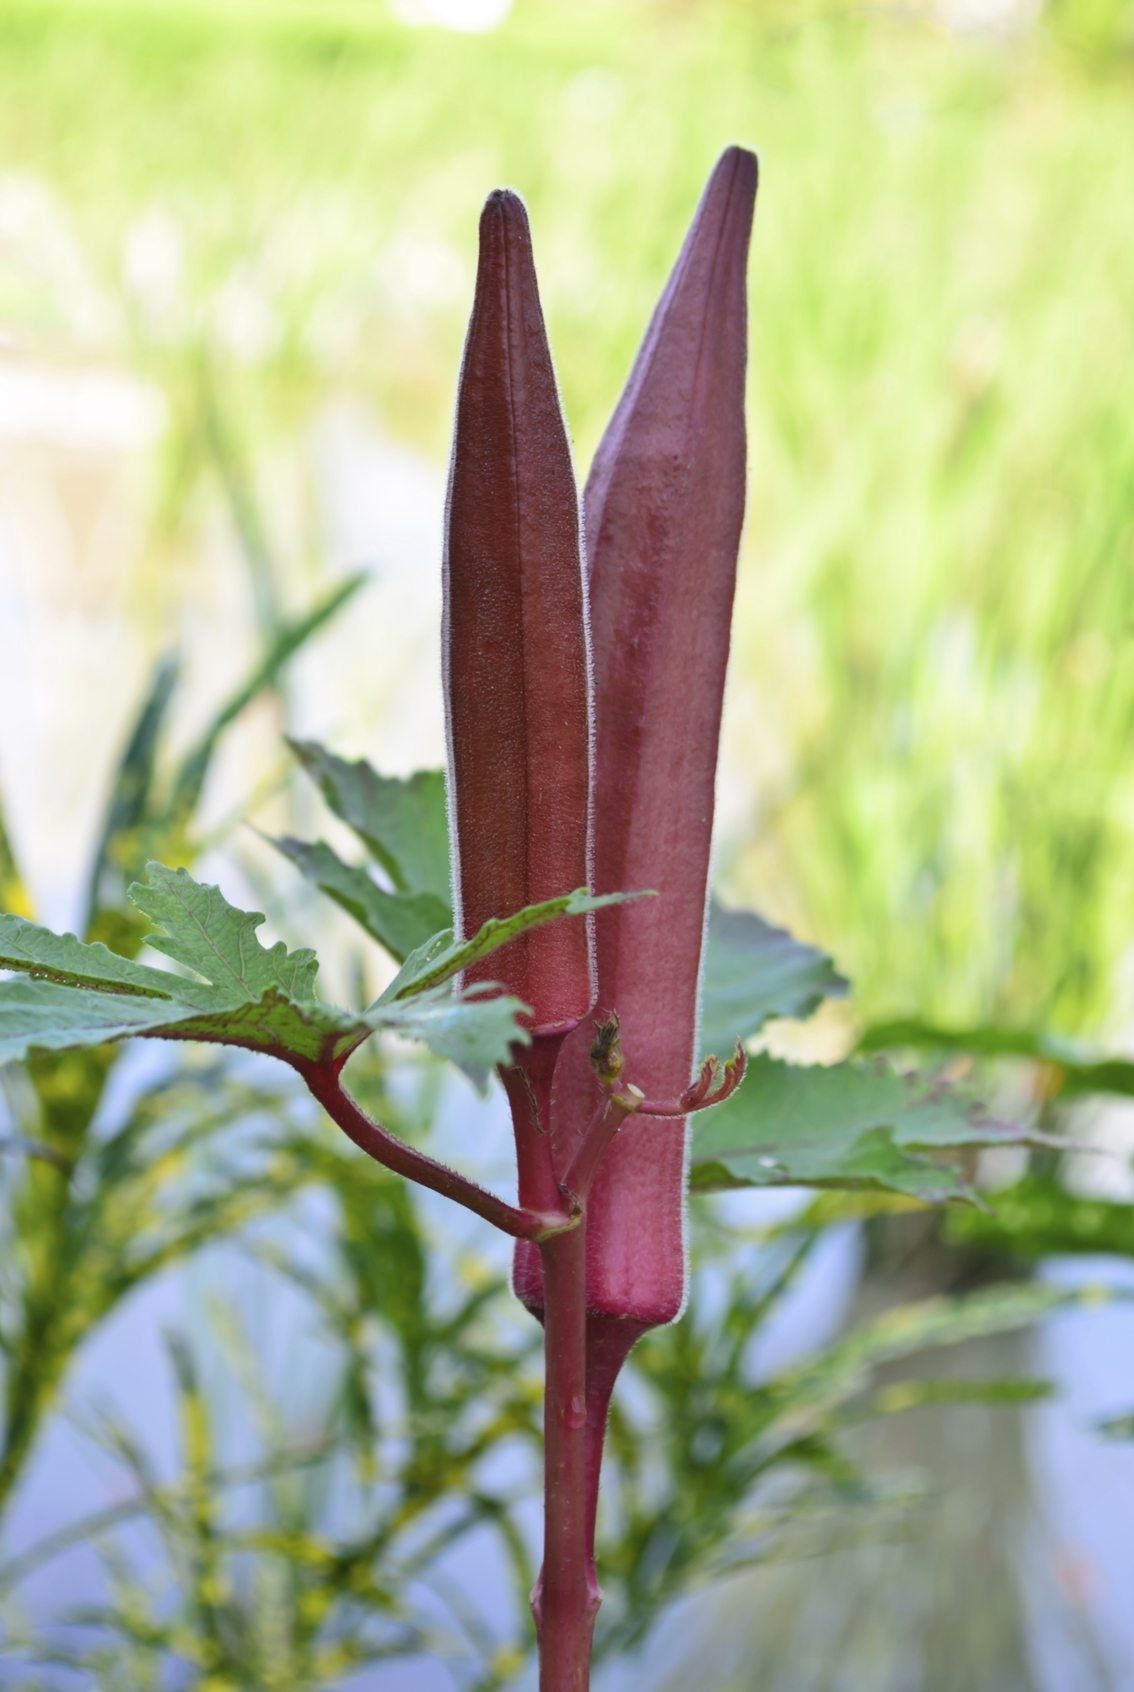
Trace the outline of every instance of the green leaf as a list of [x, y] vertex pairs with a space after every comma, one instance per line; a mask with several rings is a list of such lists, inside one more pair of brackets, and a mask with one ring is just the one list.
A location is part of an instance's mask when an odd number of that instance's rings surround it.
[[773, 927], [754, 913], [729, 910], [714, 900], [710, 904], [702, 998], [701, 1045], [705, 1052], [724, 1052], [759, 1031], [769, 1019], [778, 1017], [805, 1018], [826, 998], [845, 995], [848, 984], [825, 953], [799, 942], [784, 930]]
[[914, 1378], [891, 1382], [870, 1397], [858, 1402], [852, 1419], [858, 1421], [933, 1406], [965, 1404], [1028, 1405], [1054, 1397], [1055, 1389], [1050, 1381], [1032, 1378], [954, 1378], [934, 1379]]
[[364, 761], [347, 762], [312, 742], [288, 742], [305, 770], [315, 780], [332, 810], [354, 830], [389, 876], [397, 891], [433, 894], [451, 909], [450, 857], [444, 771], [421, 771], [407, 778], [382, 777]]
[[290, 954], [281, 941], [266, 951], [255, 935], [265, 919], [261, 913], [246, 913], [231, 906], [216, 887], [198, 883], [184, 869], [172, 870], [158, 864], [147, 865], [147, 883], [134, 883], [128, 891], [133, 904], [163, 931], [149, 938], [148, 945], [202, 975], [207, 982], [251, 1004], [273, 989], [297, 1000], [313, 1000], [317, 961], [309, 947]]
[[964, 1148], [1025, 1142], [1032, 1136], [986, 1119], [972, 1101], [955, 1091], [897, 1073], [878, 1063], [799, 1067], [761, 1053], [750, 1060], [746, 1084], [723, 1105], [694, 1118], [691, 1182], [696, 1191], [748, 1186], [799, 1185], [848, 1188], [879, 1187], [931, 1202], [969, 1196], [967, 1183], [953, 1160], [924, 1154], [956, 1152]]
[[145, 852], [139, 850], [139, 835], [150, 818], [157, 753], [161, 734], [178, 678], [178, 663], [168, 655], [157, 664], [149, 689], [123, 753], [114, 782], [100, 839], [92, 865], [87, 902], [88, 922], [105, 906], [120, 904], [125, 874], [136, 870]]
[[273, 838], [272, 843], [310, 881], [350, 915], [399, 962], [452, 922], [448, 902], [429, 892], [413, 893], [391, 892], [378, 886], [364, 867], [347, 864], [323, 842], [306, 843], [290, 837]]
[[[1129, 1302], [1130, 1292], [1102, 1284], [1087, 1287], [1063, 1288], [1040, 1283], [1002, 1284], [952, 1297], [934, 1297], [893, 1308], [849, 1333], [823, 1352], [784, 1372], [771, 1383], [772, 1395], [782, 1406], [782, 1425], [774, 1431], [777, 1439], [826, 1425], [830, 1414], [858, 1397], [872, 1385], [875, 1371], [900, 1359], [945, 1346], [1027, 1327], [1055, 1310], [1113, 1302]], [[888, 1413], [915, 1406], [914, 1396], [906, 1401], [872, 1406]]]
[[50, 1163], [57, 1167], [69, 1172], [72, 1166], [69, 1160], [55, 1148], [43, 1141], [20, 1135], [2, 1135], [0, 1139], [0, 1155], [14, 1155]]
[[530, 1037], [517, 1021], [527, 1008], [516, 998], [501, 994], [492, 983], [475, 984], [456, 996], [448, 986], [431, 990], [397, 1004], [382, 998], [364, 1014], [367, 1031], [378, 1027], [427, 1044], [436, 1054], [455, 1063], [483, 1090], [490, 1072], [507, 1058], [514, 1042], [528, 1043]]
[[1102, 1092], [1134, 1097], [1134, 1059], [1103, 1056], [1061, 1036], [1033, 1030], [985, 1026], [949, 1030], [912, 1018], [881, 1023], [866, 1030], [859, 1042], [861, 1051], [906, 1048], [959, 1051], [978, 1057], [1017, 1058], [1043, 1065], [1050, 1073], [1051, 1091], [1073, 1094]]
[[184, 759], [173, 785], [170, 810], [174, 817], [187, 817], [195, 808], [218, 742], [228, 727], [260, 693], [274, 684], [279, 674], [295, 653], [357, 593], [367, 579], [365, 573], [357, 573], [338, 584], [308, 611], [283, 624], [254, 670], [223, 704], [202, 736]]
[[648, 895], [640, 893], [590, 894], [585, 887], [569, 893], [529, 906], [505, 918], [489, 918], [469, 941], [455, 941], [451, 930], [436, 934], [412, 952], [379, 1003], [400, 1000], [447, 981], [475, 962], [536, 927], [562, 917], [578, 917], [603, 908]]
[[1128, 1256], [1134, 1248], [1134, 1204], [1077, 1196], [1066, 1191], [1057, 1181], [1033, 1177], [983, 1195], [989, 1209], [960, 1212], [949, 1219], [948, 1236], [952, 1242], [1008, 1252], [1031, 1260], [1055, 1254], [1083, 1254], [1112, 1253]]
[[176, 1005], [168, 996], [153, 997], [64, 986], [50, 979], [0, 981], [0, 1064], [24, 1059], [31, 1050], [64, 1050], [91, 1046], [136, 1035], [172, 1032], [196, 1013], [189, 1007]]
[[0, 1062], [24, 1057], [30, 1050], [85, 1047], [138, 1034], [233, 1044], [300, 1063], [344, 1058], [374, 1031], [384, 1030], [424, 1042], [478, 1077], [507, 1057], [512, 1043], [529, 1038], [517, 1021], [525, 1007], [485, 984], [458, 994], [423, 982], [411, 1001], [380, 1002], [361, 1014], [334, 1009], [315, 998], [316, 960], [308, 949], [289, 953], [282, 942], [265, 949], [255, 933], [265, 918], [232, 908], [217, 888], [197, 883], [184, 871], [149, 865], [147, 882], [131, 889], [132, 900], [160, 929], [147, 943], [204, 979], [156, 970], [70, 936], [58, 936], [16, 917], [0, 916], [0, 964], [34, 978], [0, 982]]
[[1124, 1441], [1134, 1440], [1134, 1411], [1106, 1418], [1095, 1423], [1095, 1431], [1105, 1438]]
[[100, 942], [82, 942], [72, 934], [57, 935], [25, 919], [6, 912], [0, 912], [0, 968], [28, 974], [69, 987], [98, 987], [114, 993], [147, 995], [170, 998], [175, 979], [112, 951]]

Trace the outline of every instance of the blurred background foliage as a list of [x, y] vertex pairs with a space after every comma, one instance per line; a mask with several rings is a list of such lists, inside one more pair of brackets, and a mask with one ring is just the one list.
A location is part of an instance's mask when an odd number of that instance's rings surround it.
[[[704, 1259], [688, 1323], [643, 1348], [614, 1423], [602, 1651], [611, 1688], [690, 1677], [674, 1642], [716, 1652], [717, 1685], [749, 1688], [755, 1627], [770, 1689], [1122, 1686], [1134, 1659], [1098, 1569], [1083, 1574], [1072, 1531], [1040, 1497], [1046, 1406], [1027, 1407], [1038, 1358], [1015, 1330], [1064, 1296], [1069, 1253], [1128, 1253], [1134, 1026], [1134, 412], [1134, 251], [1127, 208], [1134, 157], [1134, 20], [1128, 0], [843, 0], [6, 0], [0, 19], [0, 861], [3, 902], [133, 947], [121, 890], [146, 855], [223, 867], [272, 912], [332, 943], [331, 981], [374, 974], [346, 927], [237, 822], [290, 829], [311, 805], [278, 740], [282, 725], [401, 770], [442, 755], [435, 624], [445, 458], [483, 194], [507, 181], [529, 200], [550, 330], [580, 468], [589, 460], [711, 160], [727, 140], [755, 143], [763, 163], [751, 280], [750, 485], [721, 778], [717, 876], [728, 894], [833, 950], [856, 996], [780, 1042], [823, 1058], [865, 1044], [940, 1052], [953, 1071], [974, 1066], [1003, 1109], [1100, 1140], [1111, 1154], [992, 1171], [1011, 1190], [991, 1215], [936, 1223], [873, 1201], [825, 1198], [786, 1222], [747, 1206], [698, 1207]], [[371, 1687], [523, 1683], [538, 1403], [534, 1338], [502, 1286], [503, 1262], [355, 1159], [253, 1064], [73, 1056], [6, 1073], [0, 1172], [0, 1543], [5, 1685]], [[401, 1132], [478, 1133], [475, 1158], [508, 1178], [500, 1118], [401, 1053], [367, 1059], [367, 1094]], [[78, 1414], [95, 1478], [64, 1497], [59, 1425]], [[1129, 1450], [1107, 1445], [1099, 1492], [1128, 1497]], [[899, 1306], [913, 1369], [899, 1378], [885, 1311]], [[661, 1617], [655, 1678], [625, 1657]], [[1130, 1411], [1134, 1382], [1116, 1382], [1107, 1409]], [[712, 1575], [717, 1599], [672, 1604]]]
[[1131, 148], [1129, 7], [1069, 0], [1041, 14], [1011, 0], [936, 8], [706, 3], [451, 5], [452, 16], [504, 21], [478, 33], [405, 25], [382, 4], [9, 0], [0, 29], [3, 292], [9, 359], [124, 366], [160, 398], [134, 594], [169, 609], [168, 550], [190, 571], [200, 472], [218, 450], [216, 394], [267, 495], [268, 534], [253, 542], [311, 570], [324, 541], [316, 425], [328, 404], [356, 403], [394, 441], [443, 462], [472, 268], [476, 209], [488, 184], [513, 181], [530, 200], [550, 327], [580, 462], [586, 464], [712, 156], [733, 136], [759, 145], [764, 167], [752, 273], [751, 486], [728, 736], [731, 779], [720, 858], [729, 880], [836, 948], [868, 1012], [916, 1009], [937, 1019], [1043, 1021], [1073, 1032], [1130, 1019], [1132, 693], [1129, 506], [1134, 440], [1126, 396], [1134, 258], [1124, 212]]

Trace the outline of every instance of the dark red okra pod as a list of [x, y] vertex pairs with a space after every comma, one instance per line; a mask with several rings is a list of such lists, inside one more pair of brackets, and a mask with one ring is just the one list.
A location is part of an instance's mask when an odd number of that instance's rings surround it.
[[[538, 294], [527, 215], [517, 195], [500, 190], [489, 197], [481, 218], [478, 275], [460, 380], [446, 522], [443, 638], [457, 913], [460, 932], [471, 935], [484, 921], [588, 884], [591, 729], [586, 614], [577, 489]], [[469, 971], [470, 977], [500, 981], [531, 1008], [532, 1043], [505, 1078], [516, 1116], [522, 1202], [554, 1207], [558, 1202], [547, 1153], [547, 1084], [563, 1036], [588, 1013], [594, 998], [592, 925], [590, 919], [554, 922], [525, 934]]]

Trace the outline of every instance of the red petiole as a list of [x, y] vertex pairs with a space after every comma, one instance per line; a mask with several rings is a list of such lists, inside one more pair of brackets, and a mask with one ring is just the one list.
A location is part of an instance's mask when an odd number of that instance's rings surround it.
[[564, 1205], [546, 1212], [510, 1204], [464, 1176], [397, 1138], [366, 1114], [342, 1087], [338, 1064], [295, 1064], [296, 1069], [329, 1116], [361, 1150], [387, 1169], [460, 1204], [515, 1239], [537, 1243], [561, 1233], [577, 1229], [580, 1217]]

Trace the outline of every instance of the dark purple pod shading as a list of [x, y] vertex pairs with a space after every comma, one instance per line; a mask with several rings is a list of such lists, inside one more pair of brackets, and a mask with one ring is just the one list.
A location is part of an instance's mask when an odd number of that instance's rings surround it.
[[[456, 901], [460, 932], [472, 935], [483, 922], [589, 883], [588, 826], [591, 739], [588, 653], [577, 490], [538, 294], [527, 215], [517, 195], [502, 190], [490, 195], [482, 214], [476, 291], [460, 379], [446, 521], [443, 638]], [[585, 1015], [594, 999], [590, 919], [555, 922], [526, 934], [468, 971], [471, 978], [498, 980], [530, 1006], [533, 1032], [566, 1031]]]

